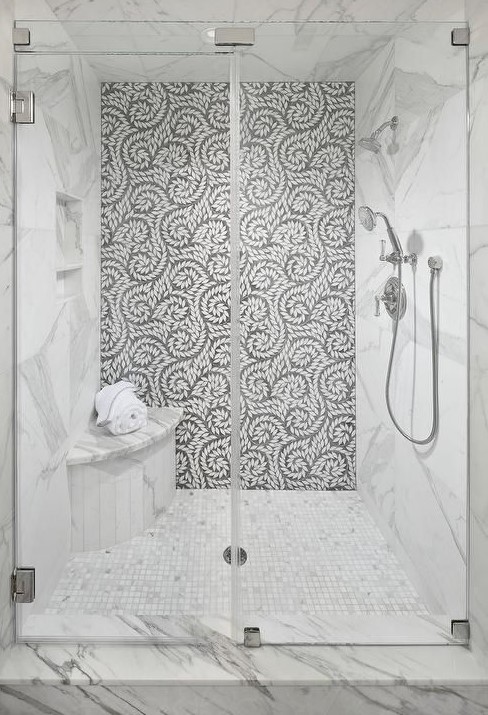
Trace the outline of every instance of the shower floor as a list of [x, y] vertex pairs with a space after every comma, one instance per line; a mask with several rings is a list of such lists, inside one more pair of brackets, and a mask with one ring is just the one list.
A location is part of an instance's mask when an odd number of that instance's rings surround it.
[[[241, 502], [242, 545], [248, 553], [247, 563], [240, 569], [244, 611], [271, 615], [284, 613], [327, 614], [426, 615], [428, 611], [356, 492], [268, 491], [242, 491]], [[76, 554], [71, 557], [45, 612], [49, 614], [226, 615], [230, 612], [230, 567], [223, 561], [222, 552], [230, 543], [230, 492], [222, 490], [178, 490], [171, 506], [154, 527], [139, 537], [106, 550]]]

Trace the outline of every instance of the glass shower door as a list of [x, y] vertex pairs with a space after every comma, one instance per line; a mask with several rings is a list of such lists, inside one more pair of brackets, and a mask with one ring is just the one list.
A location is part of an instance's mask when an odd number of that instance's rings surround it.
[[[17, 631], [19, 640], [132, 640], [174, 642], [205, 639], [214, 628], [229, 632], [231, 570], [221, 555], [231, 542], [230, 449], [229, 252], [230, 180], [229, 53], [216, 51], [205, 26], [180, 24], [31, 22], [31, 46], [16, 52], [16, 90], [35, 94], [35, 123], [16, 126], [18, 400], [17, 405], [17, 566], [36, 568], [36, 600], [17, 605]], [[140, 411], [140, 400], [147, 406], [147, 424], [129, 433], [122, 408], [111, 393], [106, 401], [105, 427], [95, 423], [94, 398], [100, 387], [116, 384]]]
[[[30, 23], [32, 45], [16, 54], [17, 90], [35, 92], [36, 124], [16, 126], [18, 404], [17, 409], [17, 567], [35, 567], [37, 592], [34, 603], [17, 605], [17, 629], [20, 640], [201, 640], [222, 632], [242, 642], [245, 628], [258, 629], [263, 643], [451, 643], [451, 622], [466, 619], [466, 144], [465, 49], [450, 46], [450, 24], [266, 23], [256, 28], [256, 45], [235, 53], [213, 46], [213, 27], [206, 23]], [[444, 262], [438, 290], [440, 330], [440, 430], [436, 442], [426, 449], [413, 447], [394, 432], [382, 397], [392, 326], [380, 299], [394, 268], [378, 258], [385, 232], [366, 233], [355, 221], [355, 208], [366, 203], [390, 218], [406, 251], [418, 253], [417, 270], [403, 269], [408, 308], [399, 328], [399, 355], [393, 376], [393, 405], [402, 425], [423, 434], [429, 388], [427, 257], [440, 254]], [[150, 411], [146, 428], [121, 436], [95, 427], [94, 396], [100, 387], [127, 380]]]
[[[452, 622], [466, 618], [467, 519], [466, 428], [467, 321], [466, 232], [466, 48], [450, 46], [450, 26], [441, 24], [333, 23], [280, 23], [257, 27], [255, 47], [242, 50], [240, 81], [241, 382], [240, 540], [248, 559], [240, 569], [242, 599], [241, 628], [258, 628], [263, 643], [453, 643]], [[402, 276], [408, 304], [400, 325], [392, 382], [392, 401], [398, 420], [417, 436], [429, 432], [431, 381], [428, 257], [438, 254], [445, 262], [438, 281], [440, 426], [436, 440], [426, 448], [412, 445], [395, 430], [386, 410], [384, 389], [393, 324], [381, 300], [394, 268], [387, 260], [379, 261], [382, 240], [390, 244], [380, 221], [372, 234], [355, 222], [356, 208], [365, 204], [390, 218], [406, 253], [417, 253], [417, 266], [405, 265]]]

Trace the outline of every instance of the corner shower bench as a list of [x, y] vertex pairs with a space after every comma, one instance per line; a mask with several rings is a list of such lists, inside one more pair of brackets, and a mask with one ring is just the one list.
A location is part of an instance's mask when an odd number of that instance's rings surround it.
[[97, 427], [94, 419], [67, 454], [67, 464], [71, 509], [71, 551], [86, 551], [107, 548], [141, 534], [144, 530], [153, 526], [157, 517], [171, 503], [176, 489], [175, 440], [175, 430], [183, 415], [183, 410], [176, 408], [148, 408], [148, 422], [146, 427], [128, 434], [114, 436], [104, 427]]

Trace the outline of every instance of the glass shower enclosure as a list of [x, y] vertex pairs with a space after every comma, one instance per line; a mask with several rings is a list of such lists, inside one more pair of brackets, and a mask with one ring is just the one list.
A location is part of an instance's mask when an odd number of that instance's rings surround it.
[[[29, 21], [30, 45], [15, 47], [16, 93], [35, 102], [34, 123], [16, 123], [17, 405], [16, 566], [35, 569], [36, 595], [31, 603], [17, 602], [18, 640], [192, 642], [222, 634], [239, 642], [284, 643], [459, 643], [457, 623], [466, 621], [467, 541], [467, 311], [466, 48], [451, 45], [450, 26], [440, 23], [266, 23], [255, 27], [253, 45], [215, 45], [215, 28], [230, 29], [225, 23], [63, 22]], [[385, 230], [366, 231], [355, 217], [364, 203], [388, 217], [406, 251], [419, 259], [402, 270], [406, 301], [392, 374], [392, 403], [399, 422], [410, 432], [423, 435], [430, 420], [429, 256], [443, 257], [437, 290], [440, 424], [436, 439], [426, 447], [412, 445], [395, 430], [386, 410], [384, 388], [392, 331], [385, 291], [396, 265], [380, 258]], [[105, 424], [96, 425], [95, 396], [100, 388], [122, 382], [147, 406], [147, 422], [138, 430], [115, 429], [115, 400], [105, 406]]]

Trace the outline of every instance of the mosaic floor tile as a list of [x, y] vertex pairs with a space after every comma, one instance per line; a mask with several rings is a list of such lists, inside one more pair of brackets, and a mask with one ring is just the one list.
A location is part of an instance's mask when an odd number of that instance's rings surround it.
[[[247, 550], [248, 559], [241, 571], [244, 612], [325, 614], [427, 614], [426, 608], [356, 492], [264, 491], [242, 491], [241, 500], [242, 546]], [[178, 490], [171, 506], [154, 527], [138, 537], [106, 550], [80, 553], [71, 557], [46, 610], [49, 614], [65, 614], [212, 615], [227, 615], [230, 610], [230, 569], [221, 555], [230, 542], [230, 492], [223, 490]]]

